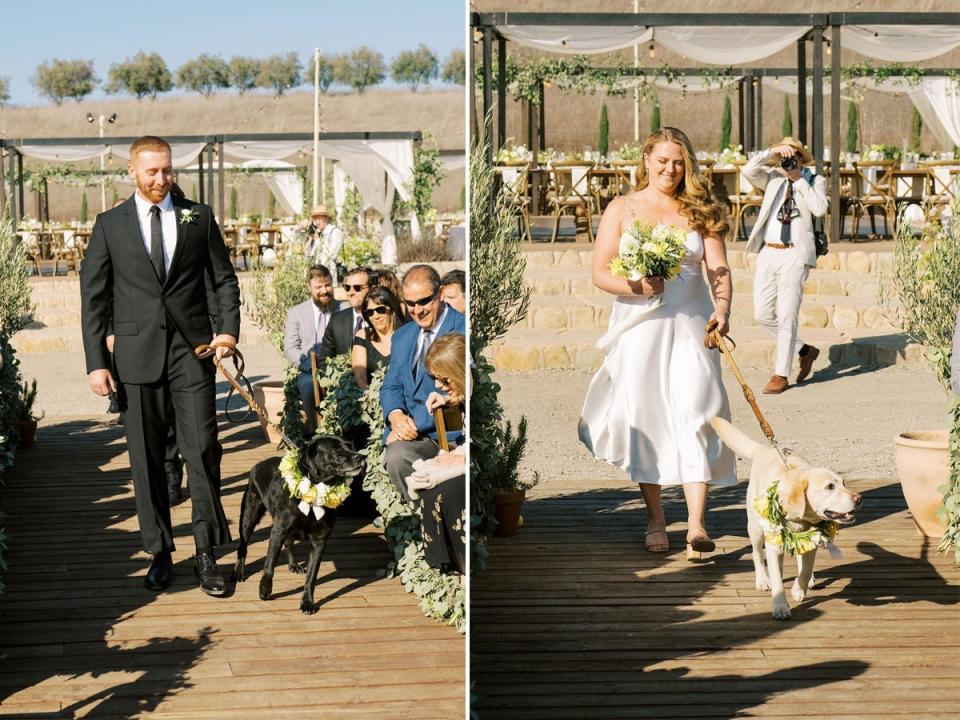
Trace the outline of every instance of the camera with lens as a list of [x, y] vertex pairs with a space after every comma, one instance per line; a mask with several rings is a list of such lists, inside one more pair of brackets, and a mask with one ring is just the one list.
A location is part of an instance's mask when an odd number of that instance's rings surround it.
[[792, 155], [787, 157], [782, 157], [780, 160], [780, 167], [786, 171], [792, 171], [798, 167], [798, 162], [795, 156]]
[[317, 233], [318, 229], [315, 223], [311, 222], [307, 229], [307, 233], [308, 237], [311, 237]]

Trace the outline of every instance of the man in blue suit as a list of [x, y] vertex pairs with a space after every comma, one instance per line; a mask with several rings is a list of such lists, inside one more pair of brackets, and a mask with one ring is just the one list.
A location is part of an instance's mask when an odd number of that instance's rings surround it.
[[440, 276], [430, 265], [415, 265], [405, 275], [403, 281], [404, 302], [413, 321], [399, 328], [392, 339], [391, 358], [381, 390], [381, 402], [387, 423], [385, 465], [392, 481], [406, 501], [410, 502], [405, 479], [412, 471], [412, 465], [419, 458], [428, 459], [437, 455], [439, 449], [433, 416], [426, 408], [427, 398], [436, 386], [423, 365], [427, 350], [437, 337], [450, 333], [466, 333], [465, 316], [442, 301], [440, 294]]

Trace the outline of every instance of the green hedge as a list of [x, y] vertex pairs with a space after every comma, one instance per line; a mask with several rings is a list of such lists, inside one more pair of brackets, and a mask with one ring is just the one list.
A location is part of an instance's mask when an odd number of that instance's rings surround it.
[[[455, 626], [463, 633], [466, 623], [465, 592], [458, 576], [444, 574], [426, 564], [424, 557], [420, 518], [404, 501], [387, 474], [384, 464], [384, 451], [382, 439], [385, 427], [380, 400], [380, 390], [385, 372], [381, 370], [375, 374], [367, 391], [361, 390], [354, 381], [350, 355], [342, 355], [328, 362], [326, 370], [320, 377], [320, 384], [324, 391], [324, 398], [320, 406], [320, 433], [339, 435], [356, 428], [365, 427], [369, 430], [369, 443], [362, 453], [366, 456], [367, 466], [362, 488], [371, 493], [380, 514], [373, 524], [382, 529], [394, 557], [382, 574], [389, 577], [399, 577], [406, 590], [416, 594], [425, 615]], [[285, 409], [281, 424], [286, 434], [295, 442], [302, 442], [304, 431], [299, 410], [299, 394], [296, 384], [297, 369], [289, 367], [285, 379]]]
[[[5, 471], [14, 464], [15, 451], [19, 444], [19, 420], [23, 411], [23, 404], [20, 395], [20, 379], [19, 363], [7, 337], [0, 335], [0, 351], [2, 351], [3, 363], [0, 369], [0, 572], [6, 572], [6, 561], [7, 539], [4, 526], [5, 517], [3, 496]], [[2, 576], [0, 576], [0, 593], [4, 587]]]

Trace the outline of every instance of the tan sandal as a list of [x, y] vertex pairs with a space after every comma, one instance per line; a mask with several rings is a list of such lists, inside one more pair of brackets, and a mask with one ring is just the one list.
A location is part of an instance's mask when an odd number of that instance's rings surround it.
[[694, 538], [686, 543], [686, 556], [688, 561], [694, 562], [707, 560], [709, 557], [709, 553], [713, 552], [716, 548], [716, 543], [706, 536], [702, 535]]
[[[644, 544], [647, 551], [653, 553], [665, 553], [669, 552], [669, 538], [665, 529], [660, 530], [653, 530], [645, 532], [645, 540]], [[648, 539], [650, 535], [656, 535], [659, 534], [663, 534], [667, 541], [661, 543], [651, 542]]]

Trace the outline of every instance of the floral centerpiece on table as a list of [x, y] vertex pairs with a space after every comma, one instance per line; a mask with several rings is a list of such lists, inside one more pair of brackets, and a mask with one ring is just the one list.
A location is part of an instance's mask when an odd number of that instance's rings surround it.
[[729, 166], [745, 162], [747, 158], [743, 153], [742, 145], [738, 144], [728, 146], [721, 151], [717, 157], [716, 166]]
[[895, 145], [879, 144], [875, 144], [869, 146], [864, 156], [869, 161], [899, 160], [901, 156], [901, 149]]
[[499, 164], [522, 163], [532, 161], [532, 152], [523, 145], [518, 145], [512, 144], [509, 140], [506, 144], [498, 150], [495, 156], [495, 162]]
[[643, 152], [642, 145], [629, 143], [621, 146], [619, 150], [612, 154], [612, 159], [627, 162], [638, 161], [642, 159]]
[[674, 279], [680, 274], [681, 263], [687, 252], [685, 244], [687, 232], [676, 226], [659, 223], [653, 226], [638, 219], [634, 221], [622, 235], [619, 242], [618, 255], [612, 259], [609, 266], [613, 275], [637, 281], [644, 277]]
[[552, 162], [565, 160], [566, 158], [564, 153], [549, 146], [547, 149], [540, 151], [537, 155], [537, 160], [540, 165], [546, 165]]

